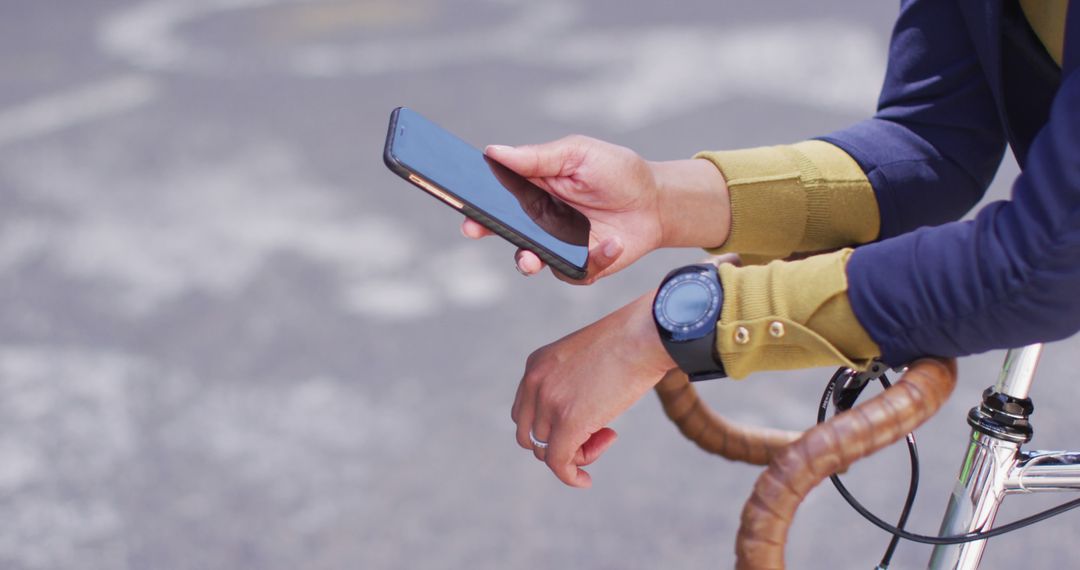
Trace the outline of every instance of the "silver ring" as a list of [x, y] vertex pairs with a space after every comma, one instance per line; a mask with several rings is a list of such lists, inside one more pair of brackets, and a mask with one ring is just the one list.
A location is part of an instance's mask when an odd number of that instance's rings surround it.
[[538, 449], [545, 449], [549, 446], [548, 442], [542, 441], [535, 437], [532, 430], [530, 430], [529, 435], [530, 440], [533, 446]]

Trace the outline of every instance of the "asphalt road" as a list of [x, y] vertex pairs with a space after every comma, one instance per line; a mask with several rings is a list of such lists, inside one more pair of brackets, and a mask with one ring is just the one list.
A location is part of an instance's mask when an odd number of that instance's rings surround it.
[[[593, 469], [595, 488], [586, 492], [565, 488], [514, 441], [509, 409], [526, 354], [612, 310], [656, 284], [669, 267], [698, 259], [700, 251], [665, 251], [592, 288], [570, 288], [546, 276], [525, 280], [512, 269], [512, 247], [497, 240], [470, 243], [458, 236], [456, 215], [390, 174], [380, 162], [387, 117], [395, 105], [411, 106], [476, 144], [538, 142], [578, 131], [630, 146], [651, 159], [681, 158], [700, 150], [790, 142], [844, 126], [872, 112], [895, 2], [790, 2], [502, 0], [283, 0], [1, 1], [0, 9], [0, 425], [0, 567], [107, 569], [691, 568], [730, 567], [738, 513], [758, 470], [706, 456], [680, 437], [650, 395], [615, 423], [621, 440]], [[922, 431], [923, 489], [911, 526], [933, 533], [962, 458], [966, 411], [995, 377], [1003, 352], [962, 359], [960, 387], [943, 414]], [[826, 488], [814, 492], [797, 519], [788, 550], [792, 568], [870, 568], [888, 542]], [[740, 420], [792, 429], [810, 425], [828, 369], [711, 382], [700, 389], [718, 411]], [[1037, 447], [1076, 446], [1076, 338], [1049, 346], [1034, 394]], [[991, 542], [986, 568], [1059, 568], [1074, 565], [1079, 519], [1070, 516]], [[904, 452], [895, 448], [848, 475], [856, 491], [877, 510], [896, 513], [906, 486]], [[928, 548], [904, 544], [895, 567], [924, 565]], [[1007, 163], [986, 200], [1006, 199], [1016, 167]], [[1002, 520], [1058, 501], [1008, 501]]]

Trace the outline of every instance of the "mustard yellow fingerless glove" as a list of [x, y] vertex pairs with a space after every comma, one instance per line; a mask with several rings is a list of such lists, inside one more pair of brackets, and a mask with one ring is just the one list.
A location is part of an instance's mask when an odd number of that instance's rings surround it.
[[[705, 151], [694, 156], [711, 161], [726, 178], [731, 200], [731, 232], [726, 242], [711, 253], [739, 253], [745, 264], [763, 263], [801, 252], [825, 251], [875, 240], [880, 230], [879, 212], [873, 189], [858, 164], [840, 148], [822, 141], [806, 141], [795, 144], [728, 151]], [[856, 319], [847, 296], [846, 263], [851, 250], [843, 250], [794, 262], [773, 261], [767, 265], [721, 266], [720, 273], [726, 299], [718, 327], [717, 347], [729, 376], [738, 379], [758, 370], [779, 370], [837, 364], [862, 369], [881, 352]]]
[[830, 365], [841, 365], [864, 370], [873, 358], [880, 355], [880, 349], [855, 318], [847, 294], [846, 263], [853, 250], [846, 249], [791, 262], [774, 261], [766, 265], [737, 267], [726, 263], [718, 268], [724, 292], [724, 303], [717, 329], [717, 349], [729, 377], [742, 378], [754, 371], [791, 369]]
[[740, 253], [748, 263], [763, 258], [785, 258], [796, 252], [813, 252], [870, 242], [878, 236], [880, 224], [878, 208], [873, 190], [858, 164], [842, 150], [826, 142], [812, 140], [795, 144], [727, 151], [704, 151], [694, 156], [709, 160], [720, 170], [727, 182], [731, 204], [731, 231], [726, 242], [711, 253]]

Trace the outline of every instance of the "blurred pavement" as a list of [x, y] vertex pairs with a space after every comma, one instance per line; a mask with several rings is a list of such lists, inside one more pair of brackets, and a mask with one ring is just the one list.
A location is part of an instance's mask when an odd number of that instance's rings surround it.
[[[698, 150], [790, 142], [845, 126], [873, 111], [895, 2], [480, 0], [80, 0], [0, 1], [0, 513], [0, 568], [169, 569], [730, 568], [737, 517], [758, 470], [706, 456], [676, 433], [651, 395], [615, 423], [622, 438], [592, 470], [596, 486], [587, 492], [565, 488], [514, 441], [509, 409], [526, 354], [612, 310], [652, 287], [670, 267], [699, 259], [700, 251], [665, 251], [590, 289], [568, 287], [547, 276], [525, 280], [512, 269], [513, 247], [496, 239], [470, 243], [458, 236], [459, 217], [386, 171], [380, 156], [390, 109], [411, 106], [477, 145], [540, 142], [577, 131], [630, 146], [652, 160], [686, 157]], [[911, 528], [935, 531], [968, 434], [963, 415], [995, 377], [1003, 352], [962, 360], [962, 384], [945, 412], [922, 431], [923, 485]], [[788, 561], [795, 568], [870, 568], [888, 541], [825, 487], [811, 495], [792, 532]], [[737, 419], [788, 428], [809, 426], [829, 369], [704, 384], [699, 388], [716, 409]], [[1037, 447], [1079, 446], [1072, 403], [1080, 394], [1074, 367], [1080, 340], [1050, 345], [1035, 390]], [[1059, 568], [1074, 565], [1078, 516], [1071, 515], [991, 542], [986, 568]], [[887, 519], [897, 512], [907, 483], [904, 451], [894, 449], [848, 475], [851, 486]], [[922, 567], [929, 549], [903, 543], [894, 567]], [[1061, 500], [1054, 497], [1005, 505], [1002, 521]], [[1016, 169], [1009, 158], [987, 199], [1005, 199]]]

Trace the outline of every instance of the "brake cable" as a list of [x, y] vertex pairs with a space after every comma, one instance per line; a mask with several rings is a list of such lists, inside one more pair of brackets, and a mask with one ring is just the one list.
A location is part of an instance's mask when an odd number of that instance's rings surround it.
[[[943, 536], [933, 536], [914, 533], [903, 530], [913, 505], [919, 482], [919, 461], [914, 435], [909, 433], [906, 437], [911, 466], [911, 473], [908, 494], [897, 525], [892, 525], [873, 514], [854, 497], [835, 473], [829, 477], [833, 485], [852, 508], [867, 520], [879, 528], [894, 535], [878, 568], [884, 570], [888, 565], [900, 539], [932, 545], [953, 545], [987, 539], [1005, 534], [1058, 515], [1080, 506], [1080, 499], [1076, 499], [986, 531], [975, 531], [959, 535]], [[881, 363], [876, 363], [869, 373], [857, 373], [842, 367], [830, 379], [823, 394], [818, 408], [817, 423], [821, 424], [825, 421], [830, 401], [834, 401], [840, 414], [852, 407], [869, 380], [877, 379], [886, 390], [890, 385]]]

